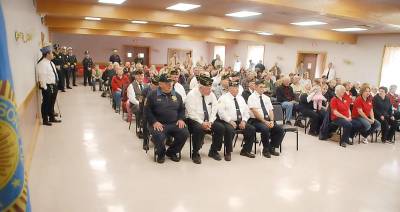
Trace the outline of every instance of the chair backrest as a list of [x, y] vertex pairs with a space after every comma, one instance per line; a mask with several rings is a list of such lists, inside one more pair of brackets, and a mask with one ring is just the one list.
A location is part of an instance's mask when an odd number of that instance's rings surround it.
[[281, 105], [273, 105], [274, 119], [276, 121], [283, 121], [284, 119], [284, 117], [282, 107]]

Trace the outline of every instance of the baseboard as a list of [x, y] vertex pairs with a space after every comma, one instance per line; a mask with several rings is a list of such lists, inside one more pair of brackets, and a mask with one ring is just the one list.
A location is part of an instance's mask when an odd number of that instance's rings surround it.
[[40, 129], [41, 129], [40, 119], [38, 118], [36, 118], [34, 130], [33, 134], [32, 139], [29, 146], [28, 145], [28, 149], [24, 158], [25, 170], [26, 173], [29, 173], [31, 165], [32, 160], [36, 146]]

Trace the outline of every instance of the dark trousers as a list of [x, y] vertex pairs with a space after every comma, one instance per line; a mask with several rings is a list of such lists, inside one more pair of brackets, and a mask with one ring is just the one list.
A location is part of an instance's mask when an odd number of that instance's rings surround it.
[[354, 120], [348, 121], [342, 118], [339, 118], [333, 121], [333, 122], [343, 128], [342, 131], [341, 139], [340, 143], [347, 143], [349, 142], [349, 138], [353, 138], [356, 132], [359, 131], [360, 127], [361, 127], [360, 123]]
[[72, 76], [72, 83], [75, 87], [76, 83], [76, 68], [72, 68], [71, 67], [70, 72]]
[[382, 136], [381, 134], [382, 138], [383, 139], [387, 141], [392, 139], [395, 134], [396, 130], [398, 126], [396, 120], [389, 119], [391, 118], [387, 116], [383, 118], [385, 119], [383, 120], [382, 121], [379, 117], [377, 120], [381, 123]]
[[64, 69], [63, 70], [64, 74], [66, 83], [66, 87], [70, 87], [70, 83], [71, 73], [70, 68], [66, 68]]
[[[188, 129], [192, 137], [193, 147], [193, 153], [198, 153], [198, 152], [201, 148], [204, 142], [204, 138], [206, 133], [202, 127], [202, 125], [198, 122], [188, 118], [186, 122], [188, 126]], [[225, 128], [223, 124], [219, 122], [215, 122], [211, 125], [212, 139], [212, 143], [210, 148], [210, 152], [217, 152], [218, 148], [222, 146], [223, 139], [225, 132]]]
[[42, 89], [42, 98], [41, 111], [43, 122], [48, 122], [49, 120], [53, 120], [55, 119], [54, 114], [55, 114], [54, 109], [54, 107], [56, 100], [58, 89], [57, 91], [57, 86], [48, 84], [46, 90]]
[[86, 86], [88, 82], [89, 85], [92, 85], [92, 75], [90, 71], [91, 70], [85, 69], [84, 70], [84, 86]]
[[[177, 123], [173, 123], [171, 124], [164, 124], [164, 126], [163, 131], [159, 131], [155, 130], [152, 126], [149, 126], [149, 131], [152, 136], [156, 150], [156, 154], [159, 156], [164, 156], [167, 152], [171, 154], [175, 154], [180, 153], [189, 135], [188, 129], [186, 127], [181, 129], [175, 124]], [[171, 136], [173, 138], [173, 142], [168, 149], [169, 150], [166, 150], [165, 145], [165, 141], [167, 137], [167, 136]]]
[[312, 134], [318, 134], [323, 121], [324, 113], [326, 113], [326, 111], [324, 110], [316, 111], [309, 109], [304, 109], [303, 108], [302, 113], [304, 117], [308, 117], [310, 120], [310, 128], [309, 132]]
[[[235, 130], [240, 129], [237, 127], [236, 129], [230, 124], [224, 121], [220, 120], [217, 121], [221, 123], [224, 125], [225, 130], [224, 141], [227, 153], [231, 153], [233, 150], [233, 139], [235, 135]], [[256, 132], [255, 128], [251, 125], [247, 123], [246, 124], [244, 131], [243, 129], [244, 142], [243, 149], [248, 152], [251, 152], [253, 144], [255, 140], [255, 132]], [[222, 146], [221, 144], [218, 148], [218, 151], [220, 151]]]
[[102, 88], [102, 80], [100, 79], [93, 79], [92, 83], [93, 89], [93, 91], [96, 91], [96, 85], [98, 81], [99, 87], [99, 91], [100, 91], [104, 90]]
[[[255, 127], [256, 131], [261, 133], [261, 141], [263, 145], [264, 149], [263, 151], [266, 151], [271, 150], [280, 146], [283, 140], [284, 136], [284, 131], [282, 127], [276, 124], [274, 124], [273, 128], [269, 128], [263, 123], [258, 120], [254, 119], [249, 119], [249, 123]], [[271, 138], [271, 142], [269, 141]]]
[[65, 90], [65, 78], [64, 71], [62, 70], [57, 70], [57, 74], [59, 78], [58, 87], [59, 90]]

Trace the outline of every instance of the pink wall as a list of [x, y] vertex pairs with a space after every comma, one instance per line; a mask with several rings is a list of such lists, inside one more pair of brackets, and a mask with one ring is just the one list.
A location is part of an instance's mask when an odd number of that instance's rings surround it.
[[92, 35], [78, 35], [58, 33], [51, 33], [52, 42], [60, 43], [60, 45], [71, 46], [76, 54], [79, 62], [83, 59], [83, 53], [85, 50], [89, 50], [95, 62], [107, 62], [112, 50], [116, 48], [122, 55], [123, 45], [150, 46], [151, 49], [150, 58], [152, 64], [163, 64], [167, 63], [167, 52], [168, 48], [193, 49], [193, 58], [194, 62], [198, 61], [201, 55], [208, 60], [210, 57], [209, 48], [210, 44], [207, 42], [197, 41], [175, 40], [143, 38], [120, 37]]

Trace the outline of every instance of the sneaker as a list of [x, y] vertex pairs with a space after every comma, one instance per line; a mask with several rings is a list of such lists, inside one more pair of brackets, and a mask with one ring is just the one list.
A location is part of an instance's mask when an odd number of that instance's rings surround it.
[[363, 138], [362, 141], [364, 144], [368, 144], [369, 143], [367, 138]]

